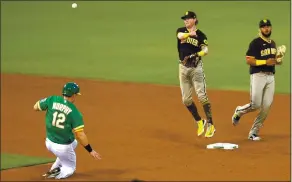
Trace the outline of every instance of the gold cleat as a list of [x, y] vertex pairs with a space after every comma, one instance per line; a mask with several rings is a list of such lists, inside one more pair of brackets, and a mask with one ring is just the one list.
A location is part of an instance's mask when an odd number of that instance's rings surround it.
[[201, 119], [201, 120], [196, 123], [198, 124], [197, 135], [199, 136], [203, 134], [205, 130], [206, 120]]
[[207, 130], [205, 134], [205, 137], [209, 138], [213, 137], [214, 134], [216, 130], [213, 124], [209, 124], [208, 122]]

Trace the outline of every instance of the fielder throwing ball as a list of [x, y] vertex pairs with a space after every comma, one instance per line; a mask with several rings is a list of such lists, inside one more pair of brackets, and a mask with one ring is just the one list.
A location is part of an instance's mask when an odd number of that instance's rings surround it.
[[73, 103], [78, 95], [81, 95], [79, 86], [75, 83], [69, 82], [64, 85], [62, 93], [62, 96], [50, 96], [41, 100], [37, 101], [34, 106], [34, 110], [39, 111], [46, 111], [45, 124], [46, 122], [46, 146], [48, 150], [54, 154], [57, 158], [55, 162], [52, 166], [50, 170], [46, 174], [42, 175], [47, 178], [52, 178], [59, 179], [66, 178], [72, 175], [76, 169], [76, 157], [75, 150], [77, 143], [75, 136], [75, 134], [78, 140], [90, 154], [94, 159], [101, 159], [99, 154], [95, 152], [92, 148], [89, 143], [86, 135], [84, 132], [84, 124], [83, 119], [81, 114]]
[[280, 65], [282, 62], [285, 54], [286, 48], [284, 45], [277, 47], [275, 42], [270, 38], [272, 31], [272, 25], [270, 20], [264, 19], [259, 22], [259, 26], [260, 32], [258, 37], [252, 40], [246, 53], [246, 62], [250, 67], [250, 103], [242, 106], [238, 106], [235, 110], [235, 112], [232, 117], [232, 121], [233, 125], [237, 125], [240, 119], [243, 115], [253, 111], [260, 110], [249, 132], [248, 139], [255, 141], [261, 140], [259, 135], [259, 131], [267, 117], [269, 111], [272, 104], [274, 95], [275, 87], [275, 65]]
[[[179, 56], [180, 61], [179, 68], [179, 78], [182, 97], [183, 102], [196, 121], [198, 126], [197, 133], [198, 137], [204, 133], [206, 123], [208, 123], [207, 130], [204, 137], [212, 137], [215, 132], [215, 128], [212, 120], [211, 105], [208, 98], [206, 91], [206, 83], [205, 76], [203, 68], [202, 57], [208, 54], [208, 44], [206, 35], [200, 30], [196, 27], [198, 23], [197, 17], [195, 13], [191, 11], [187, 11], [184, 16], [180, 18], [184, 20], [185, 27], [178, 28], [176, 33], [177, 39], [177, 45]], [[193, 89], [195, 89], [195, 91], [201, 104], [202, 104], [207, 118], [207, 121], [201, 118], [193, 101], [192, 97]]]

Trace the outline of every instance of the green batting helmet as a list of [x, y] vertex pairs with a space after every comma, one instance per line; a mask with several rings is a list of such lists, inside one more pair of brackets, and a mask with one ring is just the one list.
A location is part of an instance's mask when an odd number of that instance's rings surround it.
[[79, 86], [75, 83], [73, 82], [69, 82], [65, 84], [62, 91], [62, 95], [69, 97], [73, 96], [74, 94], [81, 95]]

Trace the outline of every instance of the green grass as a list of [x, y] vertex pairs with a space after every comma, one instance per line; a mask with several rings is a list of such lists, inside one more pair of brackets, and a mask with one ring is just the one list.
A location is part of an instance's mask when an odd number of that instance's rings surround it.
[[249, 91], [249, 80], [248, 67], [245, 63], [245, 53], [251, 40], [257, 35], [259, 19], [270, 18], [274, 27], [272, 36], [278, 45], [284, 44], [288, 47], [284, 65], [277, 67], [276, 80], [276, 93], [289, 93], [290, 87], [290, 2], [267, 2], [263, 1], [227, 2], [202, 1], [174, 2], [100, 2], [96, 1], [86, 2], [78, 2], [78, 8], [72, 10], [70, 2], [1, 2], [1, 21], [2, 59], [1, 72], [8, 73], [23, 73], [75, 77], [96, 78], [109, 80], [141, 82], [178, 85], [178, 74], [176, 42], [175, 32], [178, 27], [183, 26], [180, 16], [187, 10], [195, 10], [200, 21], [199, 28], [207, 34], [209, 41], [209, 54], [204, 60], [204, 65], [208, 88], [219, 89], [244, 90]]
[[55, 159], [48, 158], [38, 157], [22, 156], [24, 155], [9, 154], [1, 153], [1, 170], [2, 170], [19, 167], [23, 167], [36, 165], [53, 162], [54, 160]]

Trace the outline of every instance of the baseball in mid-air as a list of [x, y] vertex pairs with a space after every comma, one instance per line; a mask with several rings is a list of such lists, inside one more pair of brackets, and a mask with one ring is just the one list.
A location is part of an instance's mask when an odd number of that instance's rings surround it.
[[72, 6], [72, 8], [77, 8], [77, 3], [73, 3]]

